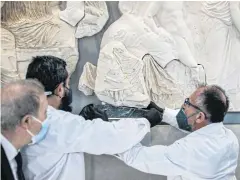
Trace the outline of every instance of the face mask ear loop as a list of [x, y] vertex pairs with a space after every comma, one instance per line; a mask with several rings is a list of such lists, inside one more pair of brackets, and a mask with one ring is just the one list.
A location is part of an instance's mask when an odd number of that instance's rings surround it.
[[196, 112], [191, 115], [186, 118], [188, 119], [201, 112]]
[[30, 134], [31, 137], [34, 137], [35, 136], [32, 132], [27, 129], [26, 132], [27, 130], [28, 134]]
[[[42, 122], [38, 119], [36, 117], [32, 116], [33, 119], [38, 122], [42, 125]], [[35, 136], [32, 132], [27, 129], [26, 131], [33, 137]]]
[[32, 116], [33, 119], [41, 124], [43, 123], [38, 119], [36, 117]]

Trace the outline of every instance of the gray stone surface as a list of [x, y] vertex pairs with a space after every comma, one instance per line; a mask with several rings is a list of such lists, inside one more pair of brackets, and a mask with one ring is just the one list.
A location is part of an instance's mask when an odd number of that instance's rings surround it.
[[99, 54], [101, 41], [103, 34], [110, 25], [116, 20], [120, 17], [120, 13], [118, 9], [118, 2], [110, 1], [112, 2], [107, 2], [108, 9], [109, 13], [109, 18], [106, 24], [100, 32], [93, 36], [89, 37], [85, 37], [81, 39], [78, 40], [79, 52], [79, 59], [76, 70], [72, 75], [71, 80], [71, 86], [73, 90], [73, 112], [78, 114], [82, 108], [86, 105], [90, 103], [100, 103], [100, 102], [95, 95], [93, 96], [86, 96], [81, 92], [78, 89], [78, 85], [79, 79], [82, 73], [84, 64], [87, 62], [89, 62], [97, 66], [97, 62]]

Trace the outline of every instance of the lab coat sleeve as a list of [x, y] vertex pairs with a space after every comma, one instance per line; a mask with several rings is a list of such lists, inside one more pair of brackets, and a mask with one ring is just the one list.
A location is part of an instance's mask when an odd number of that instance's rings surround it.
[[136, 118], [120, 119], [119, 121], [107, 122], [100, 119], [89, 120], [85, 120], [83, 117], [69, 113], [66, 113], [62, 119], [61, 125], [58, 129], [58, 140], [60, 145], [65, 153], [76, 152], [84, 152], [97, 155], [104, 154], [115, 154], [123, 152], [129, 149], [141, 141], [148, 132], [150, 132], [150, 125], [146, 118]]
[[183, 148], [175, 147], [172, 148], [168, 146], [158, 145], [147, 147], [143, 146], [139, 143], [131, 149], [123, 153], [114, 156], [123, 161], [129, 166], [130, 166], [140, 171], [147, 173], [159, 175], [170, 176], [175, 176], [182, 175], [186, 174], [186, 167], [184, 167], [184, 162], [182, 164], [178, 162], [182, 160], [184, 160], [184, 150]]
[[175, 110], [167, 108], [165, 108], [163, 115], [162, 123], [163, 122], [168, 123], [170, 125], [174, 127], [179, 128], [178, 124], [177, 123], [176, 116], [179, 110]]
[[163, 115], [162, 123], [163, 122], [164, 122], [178, 129], [183, 132], [188, 134], [190, 132], [181, 129], [179, 128], [176, 118], [177, 113], [178, 115], [179, 109], [174, 110], [174, 109], [165, 108]]

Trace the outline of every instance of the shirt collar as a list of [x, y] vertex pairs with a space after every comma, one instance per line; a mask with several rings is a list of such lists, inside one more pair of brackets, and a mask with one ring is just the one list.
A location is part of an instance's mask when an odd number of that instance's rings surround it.
[[5, 151], [5, 153], [9, 161], [11, 161], [17, 156], [18, 152], [16, 148], [1, 134], [1, 142], [3, 147]]
[[220, 135], [222, 130], [223, 130], [224, 126], [222, 122], [218, 122], [220, 123], [212, 123], [195, 131], [192, 133], [201, 134], [216, 134]]

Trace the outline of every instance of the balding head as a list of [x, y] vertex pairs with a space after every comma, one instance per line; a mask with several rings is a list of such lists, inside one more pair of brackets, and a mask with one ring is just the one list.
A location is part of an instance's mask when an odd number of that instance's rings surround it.
[[222, 122], [227, 111], [228, 111], [229, 105], [229, 100], [225, 92], [220, 86], [214, 85], [210, 85], [206, 86], [202, 86], [197, 89], [194, 93], [195, 99], [195, 104], [203, 110], [211, 122]]
[[31, 115], [37, 117], [38, 117], [38, 114], [40, 106], [40, 100], [41, 96], [44, 96], [44, 89], [42, 85], [38, 82], [34, 80], [20, 80], [12, 82], [4, 86], [1, 91], [1, 130], [3, 131], [14, 130], [19, 123], [20, 125], [20, 121], [27, 115]]

